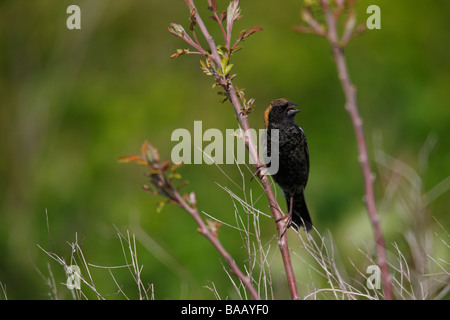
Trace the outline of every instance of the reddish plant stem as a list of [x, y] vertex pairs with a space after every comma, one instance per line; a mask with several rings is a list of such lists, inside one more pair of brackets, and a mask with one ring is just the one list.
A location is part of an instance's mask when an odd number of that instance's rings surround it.
[[190, 206], [183, 198], [176, 189], [172, 188], [172, 193], [178, 205], [190, 214], [191, 216], [199, 226], [198, 232], [207, 238], [221, 255], [225, 260], [230, 267], [232, 272], [237, 276], [247, 289], [254, 300], [259, 300], [261, 299], [258, 293], [254, 287], [252, 283], [252, 279], [245, 275], [239, 268], [234, 260], [229, 253], [228, 253], [219, 240], [209, 229], [201, 217], [197, 209]]
[[[161, 163], [157, 149], [146, 142], [141, 146], [141, 156], [131, 155], [119, 158], [121, 162], [136, 162], [141, 165], [145, 165], [150, 169], [146, 175], [155, 189], [143, 185], [143, 189], [154, 194], [159, 194], [165, 196], [169, 202], [177, 205], [190, 214], [199, 227], [197, 231], [208, 239], [226, 261], [230, 267], [232, 272], [239, 278], [241, 282], [248, 290], [253, 300], [260, 300], [260, 297], [253, 285], [253, 279], [243, 273], [239, 268], [231, 256], [222, 245], [218, 238], [217, 230], [213, 227], [209, 228], [202, 219], [196, 205], [197, 201], [194, 193], [182, 196], [179, 191], [183, 183], [176, 187], [172, 184], [173, 176], [173, 172], [178, 166], [174, 164], [170, 164], [167, 159]], [[169, 175], [169, 179], [167, 175], [167, 171], [172, 171]]]
[[322, 4], [328, 29], [328, 33], [326, 36], [331, 45], [339, 77], [344, 93], [346, 101], [346, 109], [351, 119], [354, 129], [356, 137], [359, 154], [359, 160], [363, 175], [365, 190], [365, 196], [364, 198], [374, 233], [377, 250], [378, 263], [382, 274], [385, 295], [385, 299], [392, 300], [392, 285], [386, 257], [386, 247], [380, 224], [379, 215], [376, 207], [373, 182], [374, 176], [371, 170], [363, 127], [363, 122], [359, 114], [356, 98], [356, 89], [351, 81], [346, 62], [343, 47], [338, 38], [336, 17], [333, 13], [329, 6], [328, 0], [322, 0]]
[[[219, 78], [219, 82], [224, 89], [228, 98], [233, 105], [237, 119], [243, 129], [245, 137], [245, 144], [251, 156], [255, 162], [257, 170], [259, 170], [259, 175], [269, 202], [270, 209], [275, 219], [279, 236], [280, 238], [278, 244], [281, 254], [292, 299], [296, 300], [300, 299], [290, 256], [289, 248], [286, 234], [287, 220], [283, 219], [284, 215], [279, 208], [268, 177], [260, 170], [263, 166], [260, 160], [256, 145], [249, 130], [248, 117], [242, 112], [242, 108], [238, 97], [234, 87], [230, 79]], [[205, 25], [197, 11], [192, 0], [185, 0], [190, 10], [195, 10], [195, 16], [196, 22], [206, 40], [211, 51], [211, 58], [219, 69], [221, 60], [218, 53], [214, 39], [209, 33]], [[229, 39], [225, 39], [229, 44]]]

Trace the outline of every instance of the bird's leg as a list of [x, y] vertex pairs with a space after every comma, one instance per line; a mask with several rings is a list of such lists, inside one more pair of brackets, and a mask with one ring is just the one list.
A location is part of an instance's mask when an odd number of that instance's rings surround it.
[[289, 205], [289, 209], [287, 219], [288, 219], [284, 230], [281, 236], [285, 235], [284, 234], [290, 226], [292, 222], [292, 218], [293, 204], [293, 196], [291, 193], [290, 198]]
[[289, 224], [289, 226], [292, 221], [293, 202], [293, 196], [291, 193], [290, 197], [289, 212], [288, 211]]
[[277, 220], [276, 222], [280, 221], [281, 220], [287, 220], [287, 222], [285, 225], [285, 227], [280, 236], [280, 238], [285, 234], [287, 230], [290, 226], [292, 222], [292, 218], [293, 202], [293, 196], [291, 193], [289, 201], [289, 210], [287, 216], [284, 216], [284, 217]]

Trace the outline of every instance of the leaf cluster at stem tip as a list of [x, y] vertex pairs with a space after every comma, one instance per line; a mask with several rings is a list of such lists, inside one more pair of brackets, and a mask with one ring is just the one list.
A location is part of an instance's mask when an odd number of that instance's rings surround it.
[[[255, 26], [248, 29], [241, 30], [236, 39], [232, 44], [231, 37], [234, 22], [242, 17], [239, 5], [240, 0], [231, 0], [226, 10], [218, 12], [218, 3], [214, 0], [208, 0], [208, 10], [213, 14], [208, 17], [217, 23], [222, 33], [224, 44], [218, 45], [209, 37], [205, 33], [206, 26], [203, 23], [192, 0], [184, 0], [190, 10], [190, 21], [189, 30], [191, 34], [188, 34], [181, 25], [173, 23], [169, 25], [169, 32], [179, 38], [183, 39], [191, 48], [179, 49], [169, 57], [176, 58], [188, 54], [201, 55], [206, 58], [200, 61], [201, 65], [201, 69], [206, 75], [215, 77], [213, 87], [222, 86], [226, 92], [229, 90], [231, 82], [236, 76], [236, 74], [231, 74], [234, 65], [230, 61], [233, 54], [242, 48], [241, 43], [256, 32], [263, 30], [263, 26]], [[244, 114], [248, 114], [251, 109], [254, 105], [254, 99], [247, 100], [242, 100], [244, 94], [239, 94], [243, 105]], [[196, 30], [198, 26], [208, 42], [209, 48], [205, 50], [197, 37]], [[223, 102], [228, 99], [226, 93]]]

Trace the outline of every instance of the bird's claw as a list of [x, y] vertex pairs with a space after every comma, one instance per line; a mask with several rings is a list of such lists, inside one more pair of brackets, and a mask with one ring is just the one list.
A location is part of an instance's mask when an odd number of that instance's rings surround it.
[[281, 233], [279, 238], [282, 238], [286, 232], [287, 230], [290, 226], [292, 222], [292, 219], [287, 215], [281, 218], [277, 219], [276, 222], [277, 223], [283, 220], [286, 221], [284, 225], [284, 228], [282, 232]]
[[278, 220], [277, 222], [281, 220], [287, 220], [285, 224], [284, 230], [282, 232], [281, 231], [280, 238], [283, 237], [287, 230], [291, 225], [292, 223], [292, 215], [293, 201], [293, 197], [291, 194], [290, 198], [289, 211], [287, 215], [279, 219]]
[[260, 176], [264, 173], [261, 172], [266, 168], [266, 166], [262, 164], [256, 167], [258, 168], [256, 170], [250, 179], [250, 181], [254, 179], [254, 177], [259, 176]]

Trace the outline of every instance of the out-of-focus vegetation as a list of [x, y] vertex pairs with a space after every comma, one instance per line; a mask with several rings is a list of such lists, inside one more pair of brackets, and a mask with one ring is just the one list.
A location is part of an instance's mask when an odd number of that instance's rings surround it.
[[[119, 156], [137, 152], [144, 139], [158, 147], [161, 158], [169, 158], [172, 146], [171, 132], [179, 127], [193, 130], [194, 120], [203, 120], [203, 128], [238, 128], [230, 103], [222, 104], [208, 77], [201, 72], [197, 56], [184, 56], [174, 60], [168, 57], [185, 44], [166, 30], [171, 22], [189, 24], [189, 11], [182, 1], [113, 1], [109, 0], [77, 1], [82, 13], [82, 30], [66, 29], [67, 7], [73, 2], [45, 0], [0, 2], [0, 245], [0, 280], [9, 299], [46, 299], [51, 293], [43, 278], [54, 274], [58, 298], [69, 298], [72, 294], [60, 283], [65, 281], [64, 270], [40, 249], [38, 245], [70, 261], [71, 249], [68, 243], [77, 240], [87, 262], [100, 266], [118, 266], [126, 264], [117, 231], [135, 233], [139, 263], [143, 266], [140, 280], [153, 285], [155, 299], [214, 298], [212, 292], [204, 287], [214, 284], [221, 297], [235, 298], [236, 294], [221, 264], [219, 255], [208, 242], [196, 233], [196, 224], [178, 207], [167, 205], [157, 214], [157, 203], [162, 198], [144, 193], [139, 187], [146, 182], [142, 168], [117, 163]], [[443, 236], [448, 245], [449, 215], [449, 183], [440, 183], [450, 175], [450, 78], [449, 1], [365, 1], [358, 1], [358, 21], [365, 22], [367, 5], [376, 4], [381, 8], [382, 29], [368, 31], [351, 42], [346, 53], [351, 74], [358, 89], [358, 97], [376, 177], [377, 196], [389, 257], [397, 256], [396, 244], [412, 266], [422, 263], [415, 253], [414, 239], [426, 238], [426, 249], [448, 272], [449, 250], [433, 233]], [[291, 27], [300, 23], [301, 1], [276, 1], [258, 0], [241, 2], [243, 18], [236, 23], [236, 36], [241, 29], [257, 25], [265, 28], [244, 42], [244, 48], [233, 56], [235, 84], [246, 89], [246, 98], [256, 98], [256, 107], [250, 115], [250, 125], [257, 129], [263, 128], [263, 110], [274, 98], [287, 97], [302, 107], [296, 121], [303, 127], [309, 141], [311, 170], [306, 196], [315, 226], [325, 235], [329, 229], [333, 236], [339, 262], [349, 275], [357, 274], [353, 265], [363, 264], [363, 258], [357, 247], [373, 247], [373, 236], [362, 199], [363, 189], [354, 136], [328, 44], [317, 36], [297, 34]], [[186, 188], [195, 190], [199, 209], [227, 223], [235, 224], [234, 205], [229, 195], [217, 185], [235, 187], [217, 167], [204, 165], [183, 165], [179, 171], [190, 183]], [[272, 242], [272, 276], [275, 298], [288, 298], [288, 292], [276, 249], [275, 228], [272, 219], [261, 217], [263, 242]], [[222, 225], [219, 236], [227, 249], [242, 266], [247, 257], [238, 231]], [[118, 289], [107, 269], [91, 267], [92, 277], [98, 289], [108, 298], [115, 298]], [[126, 268], [110, 270], [129, 298], [139, 298], [135, 281]], [[310, 278], [300, 259], [294, 259], [301, 294], [307, 294], [301, 284]], [[222, 165], [221, 169], [240, 185], [242, 176], [235, 165]], [[249, 173], [246, 186], [256, 199], [263, 191]], [[207, 1], [196, 1], [197, 7], [207, 16]], [[264, 196], [255, 206], [269, 213]], [[291, 234], [290, 246], [295, 252], [298, 239]], [[228, 1], [217, 1], [224, 10]], [[298, 250], [297, 255], [304, 258], [306, 251]]]

